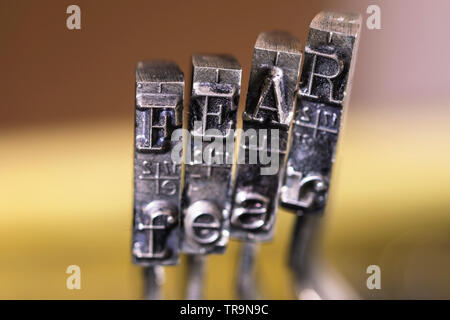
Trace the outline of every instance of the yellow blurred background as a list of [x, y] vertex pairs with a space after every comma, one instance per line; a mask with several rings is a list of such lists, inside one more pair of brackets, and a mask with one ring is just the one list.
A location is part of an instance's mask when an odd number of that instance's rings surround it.
[[[134, 66], [138, 60], [165, 57], [180, 64], [188, 80], [190, 55], [195, 52], [221, 52], [234, 54], [243, 66], [243, 84], [240, 111], [245, 100], [252, 50], [257, 34], [263, 30], [286, 29], [305, 42], [309, 23], [318, 10], [337, 9], [360, 12], [365, 23], [368, 4], [379, 4], [382, 15], [382, 30], [369, 30], [363, 26], [351, 100], [340, 144], [321, 241], [321, 251], [327, 263], [345, 279], [362, 298], [450, 298], [450, 107], [450, 82], [447, 77], [450, 61], [444, 56], [450, 47], [447, 41], [449, 3], [444, 1], [425, 2], [413, 1], [244, 1], [179, 1], [24, 1], [0, 0], [0, 299], [139, 299], [142, 295], [142, 269], [131, 264], [132, 181], [134, 90]], [[291, 212], [279, 210], [274, 242], [260, 246], [256, 270], [265, 299], [292, 299], [292, 284], [286, 265], [286, 254], [294, 218]], [[234, 286], [239, 244], [232, 240], [225, 255], [212, 257], [207, 261], [206, 298], [235, 298]], [[183, 258], [180, 266], [166, 268], [165, 299], [183, 298], [185, 263]], [[79, 4], [82, 14], [82, 30], [68, 31], [65, 24], [66, 9], [69, 4]], [[66, 290], [66, 267], [73, 264], [81, 266], [82, 290]], [[373, 264], [380, 265], [382, 274], [382, 290], [368, 290], [366, 268]]]

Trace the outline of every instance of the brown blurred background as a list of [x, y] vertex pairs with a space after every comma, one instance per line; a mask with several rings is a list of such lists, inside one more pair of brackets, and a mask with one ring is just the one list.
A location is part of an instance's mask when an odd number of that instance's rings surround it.
[[[450, 298], [450, 178], [449, 161], [450, 81], [447, 74], [450, 69], [448, 33], [450, 5], [448, 1], [276, 1], [72, 1], [26, 1], [0, 0], [0, 298], [89, 298], [133, 299], [141, 296], [140, 268], [131, 265], [130, 255], [134, 92], [134, 66], [141, 59], [162, 58], [176, 61], [185, 73], [189, 74], [191, 53], [232, 53], [243, 66], [241, 112], [245, 98], [254, 41], [261, 31], [275, 29], [289, 30], [305, 44], [309, 22], [316, 13], [325, 9], [360, 12], [363, 18], [360, 46], [346, 126], [343, 132], [323, 234], [322, 251], [326, 260], [364, 298]], [[290, 213], [280, 210], [275, 241], [261, 247], [257, 271], [266, 298], [291, 298], [291, 283], [285, 267], [285, 253], [293, 219]], [[207, 298], [234, 298], [233, 285], [238, 243], [232, 242], [226, 255], [213, 257], [208, 261]], [[167, 269], [165, 298], [182, 298], [184, 271], [182, 267]], [[80, 265], [82, 273], [82, 290], [67, 291], [65, 270], [70, 263]], [[65, 9], [73, 3], [81, 7], [81, 30], [67, 30]], [[373, 263], [381, 266], [382, 290], [368, 290], [366, 268]], [[372, 3], [381, 7], [381, 30], [368, 30], [366, 9]]]

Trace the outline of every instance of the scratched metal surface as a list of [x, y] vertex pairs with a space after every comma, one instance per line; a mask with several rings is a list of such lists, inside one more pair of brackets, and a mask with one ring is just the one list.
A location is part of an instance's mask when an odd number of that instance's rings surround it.
[[295, 209], [300, 214], [314, 212], [322, 212], [325, 207], [338, 138], [342, 122], [343, 109], [348, 101], [350, 95], [352, 72], [352, 67], [356, 60], [357, 42], [362, 18], [358, 15], [321, 12], [312, 21], [305, 50], [305, 56], [302, 69], [298, 99], [294, 120], [290, 151], [288, 156], [286, 174], [281, 194], [281, 203], [284, 207]]
[[[240, 93], [242, 69], [238, 61], [231, 56], [225, 55], [194, 55], [192, 59], [193, 76], [190, 105], [188, 116], [188, 129], [192, 139], [186, 143], [185, 157], [191, 157], [186, 158], [182, 204], [181, 250], [185, 253], [194, 254], [221, 253], [225, 250], [229, 237], [229, 215], [230, 189], [232, 162], [234, 155], [234, 134], [231, 130], [236, 129], [236, 119]], [[213, 153], [209, 146], [214, 139], [214, 146], [220, 145], [223, 150], [217, 150]], [[226, 145], [227, 141], [231, 142], [229, 149]]]
[[[289, 127], [292, 118], [294, 107], [294, 93], [297, 87], [301, 55], [300, 42], [289, 33], [276, 31], [259, 34], [254, 50], [245, 110], [243, 114], [243, 131], [253, 129], [260, 135], [258, 139], [264, 136], [266, 144], [258, 142], [258, 149], [267, 150], [267, 154], [276, 157], [280, 165], [272, 175], [261, 175], [261, 161], [255, 164], [250, 163], [249, 149], [255, 147], [249, 145], [250, 139], [241, 137], [238, 158], [244, 154], [245, 164], [237, 163], [234, 187], [234, 200], [231, 219], [231, 235], [235, 238], [258, 241], [269, 241], [272, 237], [277, 207], [279, 183], [282, 173], [285, 154], [287, 146]], [[279, 133], [278, 146], [272, 146], [270, 129], [277, 129]], [[268, 130], [264, 134], [260, 129]]]
[[178, 263], [179, 221], [181, 164], [173, 162], [171, 156], [171, 150], [177, 142], [170, 140], [172, 131], [182, 126], [182, 114], [184, 90], [184, 77], [180, 69], [173, 63], [165, 61], [138, 62], [136, 69], [136, 100], [134, 180], [134, 213], [132, 253], [134, 262], [141, 265], [170, 265]]

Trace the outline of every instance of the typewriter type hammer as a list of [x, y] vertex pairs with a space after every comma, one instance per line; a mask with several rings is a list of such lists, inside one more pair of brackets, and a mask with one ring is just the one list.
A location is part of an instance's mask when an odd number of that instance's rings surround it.
[[243, 130], [241, 136], [235, 176], [233, 185], [234, 189], [231, 219], [231, 236], [244, 241], [242, 248], [237, 279], [237, 287], [238, 295], [244, 299], [255, 299], [259, 297], [252, 271], [258, 242], [272, 240], [278, 205], [278, 194], [283, 171], [289, 136], [289, 131], [295, 106], [295, 93], [297, 89], [301, 55], [300, 42], [289, 33], [280, 31], [262, 32], [258, 37], [254, 49], [245, 111], [243, 115]]
[[177, 265], [178, 259], [180, 193], [181, 163], [173, 163], [171, 155], [172, 146], [171, 133], [177, 128], [181, 128], [184, 88], [184, 79], [183, 74], [175, 64], [163, 61], [139, 62], [136, 71], [136, 117], [135, 128], [134, 201], [133, 254], [135, 263], [147, 266], [152, 265]]
[[145, 271], [147, 283], [146, 294], [147, 298], [155, 299], [159, 298], [159, 280], [162, 272], [161, 265], [174, 265], [178, 263], [179, 241], [179, 231], [181, 163], [172, 162], [171, 152], [175, 142], [171, 142], [171, 135], [174, 130], [182, 127], [182, 115], [184, 91], [184, 76], [178, 66], [171, 62], [163, 61], [147, 61], [138, 63], [136, 69], [135, 128], [134, 155], [134, 212], [132, 246], [133, 263], [148, 267]]
[[360, 31], [361, 19], [360, 15], [328, 12], [320, 12], [311, 22], [305, 50], [305, 56], [300, 79], [300, 85], [296, 110], [294, 118], [293, 131], [284, 182], [281, 191], [280, 201], [282, 206], [295, 210], [298, 216], [292, 240], [290, 263], [298, 281], [303, 281], [309, 277], [310, 269], [310, 252], [318, 217], [325, 209], [330, 182], [332, 166], [334, 162], [339, 132], [342, 126], [343, 113], [349, 100], [352, 79]]
[[[234, 199], [231, 218], [231, 236], [239, 239], [253, 241], [267, 241], [272, 238], [278, 203], [278, 190], [282, 174], [289, 133], [289, 129], [293, 115], [295, 100], [295, 92], [297, 88], [301, 56], [300, 42], [287, 32], [274, 31], [261, 33], [256, 42], [254, 50], [245, 111], [243, 115], [243, 133], [241, 137], [236, 175], [234, 182]], [[253, 155], [256, 161], [252, 161]]]
[[229, 205], [231, 173], [234, 151], [234, 131], [236, 127], [236, 117], [239, 100], [242, 73], [240, 64], [231, 56], [221, 55], [194, 55], [192, 59], [193, 69], [191, 99], [188, 121], [189, 138], [186, 144], [184, 186], [182, 196], [182, 209], [181, 249], [184, 253], [191, 254], [223, 253], [229, 238]]
[[203, 271], [205, 267], [205, 254], [224, 253], [229, 239], [229, 226], [231, 190], [230, 185], [233, 160], [237, 110], [239, 102], [242, 70], [237, 60], [228, 55], [194, 55], [192, 59], [192, 86], [188, 119], [188, 138], [185, 147], [185, 165], [184, 184], [182, 196], [182, 208], [181, 247], [182, 252], [188, 254], [188, 277], [186, 295], [188, 299], [201, 299], [203, 295]]

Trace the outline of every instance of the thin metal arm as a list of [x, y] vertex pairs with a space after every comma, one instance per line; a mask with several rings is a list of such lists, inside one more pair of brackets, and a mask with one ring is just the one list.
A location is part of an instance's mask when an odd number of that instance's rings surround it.
[[186, 299], [189, 300], [202, 300], [204, 297], [204, 276], [206, 257], [203, 255], [187, 255], [188, 262], [187, 266], [188, 270], [187, 278]]
[[292, 239], [289, 260], [289, 264], [293, 273], [295, 294], [296, 298], [300, 300], [335, 299], [359, 299], [358, 295], [355, 291], [339, 273], [321, 259], [317, 249], [317, 243], [320, 237], [322, 221], [321, 218], [322, 214], [315, 213], [313, 214], [305, 214], [297, 217]]
[[144, 268], [144, 277], [145, 281], [144, 292], [144, 296], [145, 300], [161, 300], [161, 287], [164, 281], [164, 271], [163, 267], [159, 266], [153, 266]]
[[255, 300], [260, 298], [256, 282], [256, 278], [254, 275], [254, 266], [259, 245], [256, 243], [246, 241], [242, 243], [241, 250], [240, 261], [238, 266], [237, 281], [237, 292], [239, 299], [248, 300]]
[[[292, 270], [295, 282], [295, 296], [299, 298], [305, 290], [309, 290], [305, 292], [312, 292], [311, 289], [315, 292], [312, 274], [314, 256], [313, 255], [315, 244], [315, 240], [317, 233], [320, 215], [316, 214], [305, 214], [297, 217], [293, 232], [291, 243], [289, 258], [289, 265]], [[318, 299], [320, 297], [317, 293]]]

